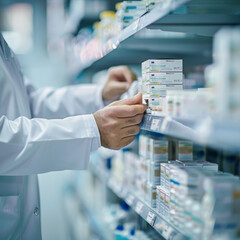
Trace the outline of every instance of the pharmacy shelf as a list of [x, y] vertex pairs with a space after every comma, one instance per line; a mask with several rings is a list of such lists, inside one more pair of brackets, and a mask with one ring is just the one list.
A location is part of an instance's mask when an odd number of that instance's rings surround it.
[[167, 31], [180, 32], [191, 33], [204, 36], [213, 36], [218, 30], [224, 26], [232, 26], [240, 24], [240, 15], [220, 14], [192, 14], [182, 15], [169, 15], [164, 18], [159, 20], [152, 24], [147, 28], [152, 29], [161, 29]]
[[79, 61], [71, 61], [69, 68], [69, 72], [72, 74], [76, 74], [86, 68], [92, 65], [96, 61], [102, 58], [114, 50], [118, 48], [121, 43], [125, 40], [134, 35], [141, 30], [145, 28], [149, 25], [155, 22], [159, 19], [162, 18], [178, 8], [182, 5], [191, 0], [174, 0], [170, 1], [166, 1], [165, 4], [159, 4], [153, 9], [142, 16], [120, 32], [117, 36], [109, 40], [105, 44], [101, 44], [98, 39], [94, 39], [86, 45], [82, 47], [83, 51], [78, 53], [79, 57]]
[[99, 40], [95, 39], [92, 40], [84, 46], [80, 47], [80, 52], [77, 51], [78, 58], [70, 61], [69, 70], [70, 74], [77, 74], [85, 69], [90, 69], [99, 70], [113, 65], [126, 64], [138, 64], [147, 58], [156, 58], [174, 57], [178, 57], [178, 54], [182, 54], [180, 58], [184, 58], [184, 55], [191, 53], [197, 54], [201, 53], [201, 58], [191, 56], [185, 60], [191, 63], [190, 59], [195, 60], [200, 59], [204, 56], [202, 60], [205, 64], [211, 62], [211, 39], [198, 39], [197, 37], [190, 39], [187, 36], [186, 39], [150, 39], [141, 39], [133, 37], [143, 29], [147, 28], [152, 29], [160, 29], [166, 31], [180, 32], [185, 33], [211, 37], [223, 26], [234, 26], [240, 24], [240, 19], [239, 15], [240, 9], [240, 2], [237, 0], [213, 0], [209, 1], [205, 0], [167, 0], [162, 4], [158, 5], [153, 9], [142, 16], [122, 31], [115, 37], [111, 39], [102, 45]]
[[160, 215], [155, 209], [150, 206], [144, 201], [134, 192], [126, 188], [126, 186], [115, 179], [115, 178], [111, 177], [110, 173], [103, 169], [95, 166], [91, 166], [90, 171], [96, 176], [107, 186], [120, 198], [126, 201], [129, 206], [139, 215], [155, 229], [164, 239], [169, 240], [188, 240], [189, 238], [183, 234], [171, 224]]
[[178, 32], [191, 33], [204, 36], [213, 36], [218, 30], [224, 26], [232, 26], [240, 24], [240, 18], [239, 14], [240, 10], [240, 2], [236, 0], [213, 0], [209, 1], [203, 0], [192, 0], [184, 5], [185, 9], [185, 13], [179, 14], [171, 14], [167, 15], [163, 18], [159, 19], [148, 26], [148, 28], [153, 29], [160, 29], [168, 31]]
[[188, 140], [192, 141], [198, 144], [204, 145], [211, 146], [215, 148], [239, 152], [240, 146], [240, 125], [231, 123], [226, 124], [214, 122], [211, 118], [201, 119], [196, 120], [192, 119], [182, 119], [163, 116], [157, 116], [149, 114], [145, 114], [143, 120], [141, 124], [141, 130], [157, 133]]
[[[212, 39], [203, 37], [195, 37], [191, 36], [187, 37], [165, 38], [167, 37], [159, 38], [148, 38], [135, 36], [131, 36], [131, 37], [123, 41], [116, 50], [112, 51], [108, 54], [102, 58], [96, 61], [91, 65], [85, 68], [85, 71], [93, 69], [96, 71], [105, 69], [115, 65], [141, 65], [142, 62], [146, 60], [146, 55], [149, 58], [159, 58], [160, 55], [162, 59], [163, 58], [178, 58], [183, 59], [185, 65], [191, 66], [192, 65], [210, 64], [212, 61]], [[195, 58], [196, 54], [201, 57]]]

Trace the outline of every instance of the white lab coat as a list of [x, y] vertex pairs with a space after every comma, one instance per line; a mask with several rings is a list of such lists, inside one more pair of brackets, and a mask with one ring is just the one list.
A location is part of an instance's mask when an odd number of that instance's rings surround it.
[[35, 90], [31, 85], [24, 83], [22, 74], [18, 63], [15, 56], [6, 43], [0, 33], [0, 239], [23, 239], [36, 240], [41, 239], [40, 212], [40, 206], [37, 174], [52, 171], [71, 169], [78, 170], [87, 168], [90, 152], [100, 147], [100, 138], [96, 123], [92, 114], [94, 112], [103, 106], [101, 95], [101, 89], [95, 85], [88, 85], [67, 87], [55, 90], [50, 88], [39, 90]]

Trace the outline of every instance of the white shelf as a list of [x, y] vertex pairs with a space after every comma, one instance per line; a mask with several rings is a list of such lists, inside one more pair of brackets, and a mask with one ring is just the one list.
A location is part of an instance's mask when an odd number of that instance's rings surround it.
[[101, 44], [99, 40], [95, 39], [88, 44], [84, 48], [85, 50], [79, 54], [79, 61], [73, 62], [69, 68], [69, 73], [76, 74], [86, 68], [90, 66], [95, 62], [101, 59], [114, 50], [118, 48], [121, 43], [141, 30], [159, 19], [167, 15], [176, 9], [183, 4], [190, 0], [171, 0], [173, 1], [168, 1], [163, 5], [158, 5], [153, 9], [149, 12], [142, 16], [137, 20], [124, 29], [115, 37], [109, 40], [105, 44]]
[[106, 171], [100, 168], [95, 166], [91, 166], [91, 172], [96, 176], [107, 186], [120, 198], [126, 201], [129, 206], [139, 215], [153, 227], [164, 239], [169, 240], [185, 240], [190, 239], [183, 234], [171, 224], [160, 215], [155, 209], [151, 207], [131, 190], [126, 188], [126, 186], [115, 179]]
[[231, 124], [216, 123], [210, 118], [195, 120], [178, 119], [169, 117], [151, 115], [146, 113], [141, 124], [141, 129], [146, 131], [158, 133], [170, 136], [189, 140], [199, 144], [206, 145], [221, 149], [235, 151], [239, 151], [240, 147], [240, 124], [235, 125]]
[[[165, 58], [177, 57], [179, 53], [183, 59], [186, 54], [197, 54], [202, 56], [198, 58], [191, 56], [189, 57], [193, 62], [197, 59], [202, 59], [204, 64], [210, 63], [212, 59], [212, 45], [211, 38], [222, 26], [234, 26], [240, 24], [240, 19], [239, 15], [240, 9], [240, 2], [237, 0], [213, 0], [209, 1], [203, 0], [166, 0], [163, 5], [159, 4], [155, 8], [148, 12], [119, 33], [118, 36], [114, 37], [104, 44], [101, 44], [99, 40], [94, 39], [85, 46], [80, 47], [80, 51], [77, 59], [70, 61], [69, 72], [72, 74], [77, 74], [86, 69], [92, 68], [98, 70], [114, 65], [125, 64], [139, 64], [147, 58], [156, 58], [160, 57]], [[186, 39], [162, 39], [161, 37], [157, 39], [141, 39], [133, 37], [144, 28], [155, 29], [160, 29], [166, 31], [178, 32], [197, 35], [191, 39], [187, 34]], [[183, 8], [182, 12], [173, 12], [180, 7]], [[204, 40], [203, 36], [208, 36]], [[184, 59], [185, 62], [189, 59]], [[109, 54], [110, 56], [106, 58]]]

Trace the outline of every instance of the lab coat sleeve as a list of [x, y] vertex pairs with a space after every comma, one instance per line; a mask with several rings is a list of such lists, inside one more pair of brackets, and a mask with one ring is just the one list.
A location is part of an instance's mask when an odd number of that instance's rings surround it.
[[84, 115], [80, 116], [70, 117], [63, 119], [56, 119], [52, 120], [42, 119], [29, 119], [25, 117], [20, 117], [13, 121], [9, 120], [5, 115], [0, 118], [0, 175], [26, 175], [42, 173], [51, 171], [66, 170], [79, 170], [87, 168], [89, 159], [90, 152], [96, 150], [100, 147], [100, 138], [96, 123], [94, 119], [93, 115]]
[[27, 90], [29, 98], [30, 106], [33, 118], [34, 117], [52, 119], [52, 118], [57, 119], [84, 114], [88, 114], [93, 113], [105, 106], [102, 99], [102, 86], [93, 84], [83, 84], [64, 87], [56, 89], [52, 88], [45, 88], [37, 90], [34, 89], [33, 86], [28, 83], [25, 83]]

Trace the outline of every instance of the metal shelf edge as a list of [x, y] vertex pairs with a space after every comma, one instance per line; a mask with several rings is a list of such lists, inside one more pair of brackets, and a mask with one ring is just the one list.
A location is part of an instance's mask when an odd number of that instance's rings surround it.
[[223, 124], [219, 124], [215, 123], [211, 118], [201, 119], [197, 120], [177, 119], [166, 116], [160, 116], [148, 114], [145, 114], [140, 128], [143, 130], [151, 132], [189, 140], [199, 144], [212, 146], [213, 147], [228, 150], [239, 151], [240, 145], [240, 137], [239, 133], [240, 129], [239, 125], [229, 126]]

